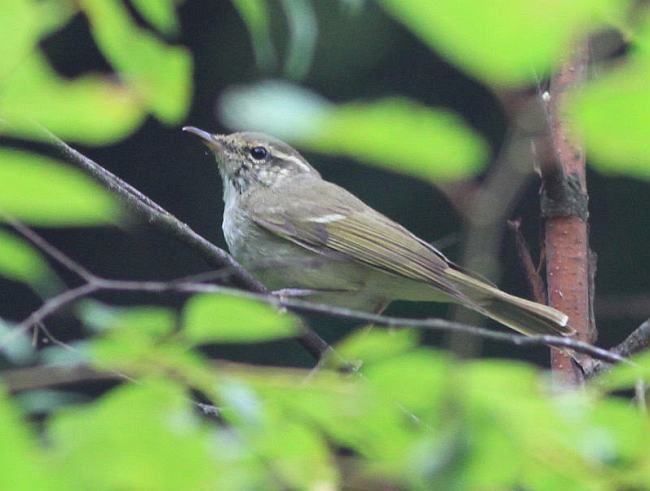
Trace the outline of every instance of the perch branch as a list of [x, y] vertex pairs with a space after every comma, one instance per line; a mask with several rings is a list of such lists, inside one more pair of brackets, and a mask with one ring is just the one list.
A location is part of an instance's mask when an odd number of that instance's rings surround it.
[[[71, 147], [44, 127], [42, 130], [50, 143], [64, 155], [66, 159], [91, 175], [94, 179], [114, 193], [136, 214], [157, 229], [177, 239], [199, 253], [211, 266], [231, 271], [234, 284], [242, 288], [255, 292], [264, 294], [269, 293], [267, 289], [226, 252], [195, 232], [190, 227], [132, 186], [119, 178], [100, 165]], [[297, 340], [314, 358], [319, 359], [331, 348], [317, 333], [307, 327], [304, 333]]]
[[[79, 265], [76, 269], [86, 273], [88, 282], [81, 286], [67, 291], [46, 301], [43, 305], [15, 327], [0, 340], [0, 351], [9, 342], [17, 336], [24, 333], [34, 325], [43, 321], [52, 314], [79, 299], [98, 291], [131, 291], [157, 293], [171, 292], [192, 293], [221, 293], [260, 300], [274, 306], [298, 311], [313, 312], [341, 318], [358, 320], [388, 327], [407, 327], [461, 333], [499, 342], [509, 343], [518, 346], [548, 346], [570, 349], [610, 363], [625, 362], [625, 358], [617, 354], [581, 341], [559, 336], [526, 336], [499, 332], [475, 326], [438, 319], [413, 319], [380, 315], [288, 298], [284, 299], [270, 294], [245, 291], [240, 289], [209, 284], [176, 281], [136, 281], [114, 280], [98, 277]], [[29, 239], [37, 236], [39, 245], [49, 255], [63, 264], [69, 264], [74, 261], [32, 231], [28, 229], [28, 234], [24, 236]], [[25, 231], [25, 226], [17, 229], [20, 233]]]

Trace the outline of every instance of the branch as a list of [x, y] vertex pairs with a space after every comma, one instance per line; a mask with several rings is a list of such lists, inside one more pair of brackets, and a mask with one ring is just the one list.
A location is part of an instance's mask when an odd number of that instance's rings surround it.
[[[610, 350], [620, 356], [627, 358], [650, 347], [650, 318], [643, 323], [618, 345]], [[590, 378], [598, 374], [611, 368], [612, 364], [602, 360], [595, 360], [591, 365], [586, 367], [585, 376]]]
[[[230, 271], [235, 285], [250, 291], [265, 294], [269, 293], [267, 289], [224, 250], [216, 246], [195, 232], [187, 225], [132, 186], [119, 178], [92, 160], [71, 147], [46, 129], [41, 128], [50, 143], [62, 153], [68, 160], [88, 173], [98, 182], [120, 197], [123, 202], [137, 215], [141, 217], [147, 223], [182, 242], [197, 252], [212, 266]], [[330, 351], [331, 347], [313, 330], [306, 328], [305, 332], [297, 340], [314, 358], [320, 359], [324, 353]]]
[[[465, 334], [498, 342], [521, 346], [547, 346], [572, 350], [610, 363], [629, 362], [621, 355], [592, 345], [585, 342], [565, 337], [553, 336], [527, 336], [495, 331], [485, 328], [439, 319], [417, 319], [388, 316], [294, 299], [281, 298], [268, 294], [261, 294], [218, 285], [197, 283], [183, 283], [176, 281], [163, 282], [149, 281], [129, 281], [100, 279], [93, 283], [94, 289], [85, 292], [85, 296], [95, 291], [127, 291], [155, 293], [173, 292], [188, 293], [219, 293], [262, 301], [276, 307], [282, 307], [297, 311], [318, 313], [349, 320], [357, 320], [387, 327], [406, 327]], [[31, 327], [31, 322], [36, 316], [40, 321], [84, 295], [70, 296], [64, 301], [59, 299], [53, 304], [46, 303], [30, 317], [15, 327], [10, 334], [15, 336]], [[0, 347], [5, 340], [0, 341]]]
[[[578, 339], [591, 342], [595, 337], [591, 331], [589, 301], [589, 251], [587, 217], [587, 192], [585, 170], [585, 156], [583, 150], [571, 135], [565, 118], [564, 109], [568, 93], [585, 78], [589, 46], [585, 43], [578, 46], [572, 58], [563, 65], [551, 81], [550, 93], [543, 100], [548, 101], [548, 119], [550, 132], [547, 141], [555, 158], [542, 162], [542, 214], [545, 219], [545, 240], [546, 264], [549, 304], [568, 315], [570, 325], [576, 330]], [[582, 382], [580, 374], [575, 370], [571, 356], [554, 350], [551, 354], [551, 364], [554, 370], [568, 382], [578, 384]]]

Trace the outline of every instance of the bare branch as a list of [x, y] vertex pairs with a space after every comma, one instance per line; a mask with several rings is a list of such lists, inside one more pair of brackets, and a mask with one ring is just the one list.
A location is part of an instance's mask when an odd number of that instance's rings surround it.
[[[207, 263], [222, 270], [231, 271], [231, 276], [237, 286], [254, 292], [266, 294], [268, 290], [230, 255], [204, 238], [159, 205], [132, 186], [119, 178], [92, 160], [68, 145], [48, 130], [40, 127], [49, 142], [63, 154], [68, 160], [88, 173], [98, 182], [120, 197], [125, 204], [135, 213], [157, 229], [175, 238], [190, 247], [201, 255]], [[316, 359], [321, 358], [325, 352], [331, 351], [331, 347], [313, 330], [306, 328], [305, 333], [296, 340]]]
[[[496, 331], [485, 328], [439, 319], [417, 319], [388, 316], [294, 299], [282, 298], [267, 294], [261, 294], [223, 286], [199, 283], [159, 282], [150, 281], [146, 282], [99, 279], [97, 283], [83, 286], [94, 287], [83, 293], [78, 289], [66, 291], [75, 293], [64, 299], [59, 298], [53, 303], [47, 303], [39, 310], [38, 321], [42, 321], [49, 315], [53, 314], [56, 310], [83, 296], [99, 290], [148, 292], [153, 293], [175, 292], [188, 293], [220, 293], [263, 301], [271, 305], [298, 311], [318, 313], [340, 318], [358, 320], [388, 327], [409, 327], [448, 332], [455, 332], [518, 346], [548, 346], [568, 349], [611, 363], [626, 362], [625, 358], [616, 353], [594, 346], [588, 343], [564, 337], [554, 336], [527, 336]], [[35, 322], [32, 315], [13, 330], [9, 335], [17, 335], [19, 331], [24, 331]]]
[[[619, 344], [609, 351], [621, 356], [627, 358], [650, 347], [650, 318], [643, 323]], [[590, 378], [598, 374], [611, 368], [613, 366], [605, 360], [595, 360], [585, 367], [585, 377]]]

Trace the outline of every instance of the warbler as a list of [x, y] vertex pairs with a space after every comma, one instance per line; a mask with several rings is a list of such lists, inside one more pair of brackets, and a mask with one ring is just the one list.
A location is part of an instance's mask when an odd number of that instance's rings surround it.
[[553, 308], [508, 294], [475, 275], [460, 268], [434, 247], [372, 208], [343, 188], [322, 178], [318, 171], [297, 151], [284, 142], [261, 133], [241, 132], [226, 135], [214, 134], [189, 126], [182, 129], [200, 137], [215, 156], [223, 182], [224, 211], [222, 228], [230, 252], [246, 268], [271, 290], [306, 296], [308, 300], [371, 312], [379, 312], [393, 300], [453, 302], [474, 310], [519, 332], [529, 335], [545, 334], [570, 335], [575, 331], [568, 325], [568, 316]]

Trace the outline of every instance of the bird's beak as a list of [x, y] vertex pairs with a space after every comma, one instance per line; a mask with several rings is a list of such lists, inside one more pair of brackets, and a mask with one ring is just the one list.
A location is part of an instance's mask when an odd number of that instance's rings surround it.
[[192, 126], [186, 126], [182, 128], [183, 131], [197, 135], [210, 149], [218, 151], [222, 149], [222, 143], [216, 134], [214, 135], [208, 132]]

